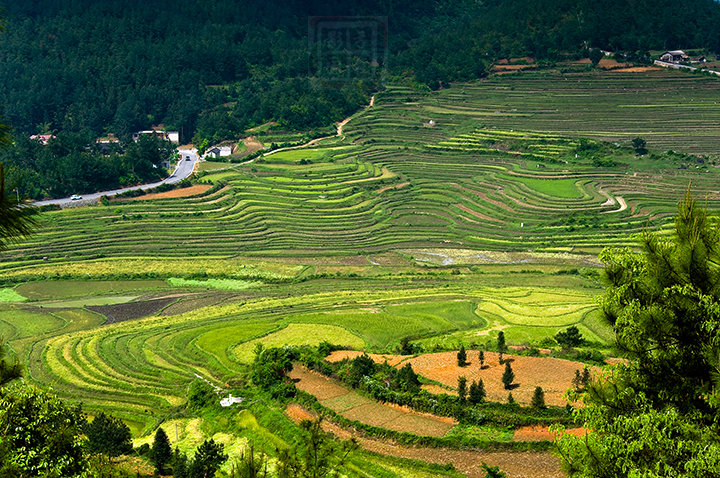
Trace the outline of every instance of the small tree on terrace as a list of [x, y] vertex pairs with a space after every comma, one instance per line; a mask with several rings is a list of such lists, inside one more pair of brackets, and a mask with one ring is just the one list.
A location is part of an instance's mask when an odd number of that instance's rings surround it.
[[485, 361], [484, 351], [480, 349], [478, 357], [479, 358], [480, 368], [483, 369], [484, 367], [484, 359]]
[[546, 408], [543, 389], [539, 386], [537, 386], [534, 391], [533, 396], [531, 402], [531, 407], [535, 409], [542, 409]]
[[504, 384], [504, 388], [510, 390], [515, 377], [510, 362], [505, 362], [505, 370], [502, 376], [502, 383]]
[[557, 333], [554, 337], [558, 344], [564, 348], [564, 349], [568, 349], [582, 345], [584, 339], [576, 326], [569, 326], [565, 331], [561, 331]]
[[504, 332], [500, 331], [497, 338], [497, 348], [499, 356], [499, 363], [502, 364], [503, 362], [503, 354], [507, 351], [507, 347], [505, 339]]
[[486, 394], [483, 380], [481, 379], [477, 382], [473, 381], [469, 389], [469, 400], [472, 404], [476, 404], [481, 403], [484, 401]]
[[462, 376], [461, 375], [458, 379], [458, 396], [461, 403], [465, 403], [467, 396], [467, 381], [466, 377]]
[[459, 350], [457, 353], [457, 360], [458, 366], [463, 367], [467, 364], [467, 354], [465, 348], [463, 344], [462, 343]]
[[637, 137], [632, 140], [632, 146], [636, 153], [641, 156], [642, 155], [646, 154], [648, 151], [646, 147], [646, 142], [643, 138], [639, 137]]

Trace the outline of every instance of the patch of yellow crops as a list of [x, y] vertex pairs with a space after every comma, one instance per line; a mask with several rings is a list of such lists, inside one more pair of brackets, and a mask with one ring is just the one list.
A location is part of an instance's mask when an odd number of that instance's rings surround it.
[[205, 258], [199, 259], [165, 259], [161, 260], [153, 259], [119, 258], [102, 260], [34, 266], [6, 271], [2, 274], [7, 278], [33, 276], [49, 277], [76, 276], [80, 270], [88, 278], [100, 278], [115, 275], [137, 276], [154, 274], [158, 276], [183, 276], [206, 274], [210, 276], [225, 277], [290, 278], [295, 277], [305, 266], [261, 261], [254, 262], [231, 258], [225, 259], [218, 258], [212, 259]]
[[366, 345], [363, 340], [342, 327], [330, 325], [296, 323], [290, 324], [285, 328], [260, 338], [243, 343], [234, 348], [233, 353], [240, 362], [250, 363], [253, 359], [255, 346], [259, 343], [266, 347], [280, 347], [286, 345], [317, 345], [324, 341], [357, 349], [362, 349]]

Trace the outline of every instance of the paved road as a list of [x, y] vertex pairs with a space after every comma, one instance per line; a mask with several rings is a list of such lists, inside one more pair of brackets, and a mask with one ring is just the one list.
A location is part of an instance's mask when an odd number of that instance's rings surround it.
[[[194, 169], [195, 165], [199, 158], [194, 150], [178, 150], [180, 156], [180, 160], [173, 173], [168, 177], [161, 181], [153, 183], [100, 192], [89, 194], [83, 194], [82, 199], [74, 200], [67, 198], [39, 201], [33, 202], [33, 206], [58, 205], [62, 207], [70, 206], [83, 205], [94, 203], [102, 196], [114, 196], [120, 193], [128, 191], [141, 189], [145, 190], [154, 188], [162, 184], [174, 184], [190, 176]], [[185, 159], [189, 156], [190, 160]]]

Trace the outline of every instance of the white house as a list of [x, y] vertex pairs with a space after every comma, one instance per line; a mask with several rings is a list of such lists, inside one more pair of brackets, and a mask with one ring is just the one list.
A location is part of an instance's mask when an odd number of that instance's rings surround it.
[[214, 146], [206, 151], [202, 158], [211, 158], [226, 157], [231, 155], [232, 151], [232, 146]]

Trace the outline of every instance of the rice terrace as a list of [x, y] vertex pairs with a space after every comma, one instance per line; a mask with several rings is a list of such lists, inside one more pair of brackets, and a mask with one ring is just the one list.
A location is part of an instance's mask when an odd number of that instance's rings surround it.
[[[148, 443], [161, 426], [174, 448], [190, 453], [207, 438], [222, 444], [228, 456], [217, 476], [231, 476], [250, 450], [263, 454], [271, 470], [278, 469], [283, 450], [295, 450], [301, 419], [322, 417], [321, 427], [339, 440], [356, 438], [358, 445], [344, 463], [343, 476], [483, 476], [496, 465], [510, 477], [566, 477], [553, 439], [565, 433], [583, 436], [587, 428], [573, 421], [573, 411], [584, 406], [575, 396], [612, 364], [626, 361], [598, 299], [606, 292], [599, 255], [605, 246], [638, 248], [638, 238], [649, 229], [669, 238], [680, 203], [688, 189], [711, 211], [720, 211], [720, 78], [656, 68], [617, 72], [570, 63], [550, 68], [504, 71], [473, 82], [456, 82], [436, 91], [390, 83], [348, 119], [339, 135], [328, 134], [312, 144], [262, 155], [263, 148], [293, 137], [272, 136], [272, 126], [246, 131], [253, 148], [225, 161], [200, 161], [189, 189], [45, 210], [35, 233], [11, 245], [0, 255], [0, 333], [24, 368], [24, 382], [51, 390], [67, 402], [80, 400], [90, 418], [102, 412], [120, 418], [131, 430], [135, 448]], [[646, 139], [648, 152], [638, 155], [631, 144], [632, 138]], [[239, 403], [219, 408], [220, 398], [240, 397]], [[266, 368], [274, 364], [283, 373], [273, 382]], [[210, 401], [193, 409], [192, 400], [204, 393]]]

